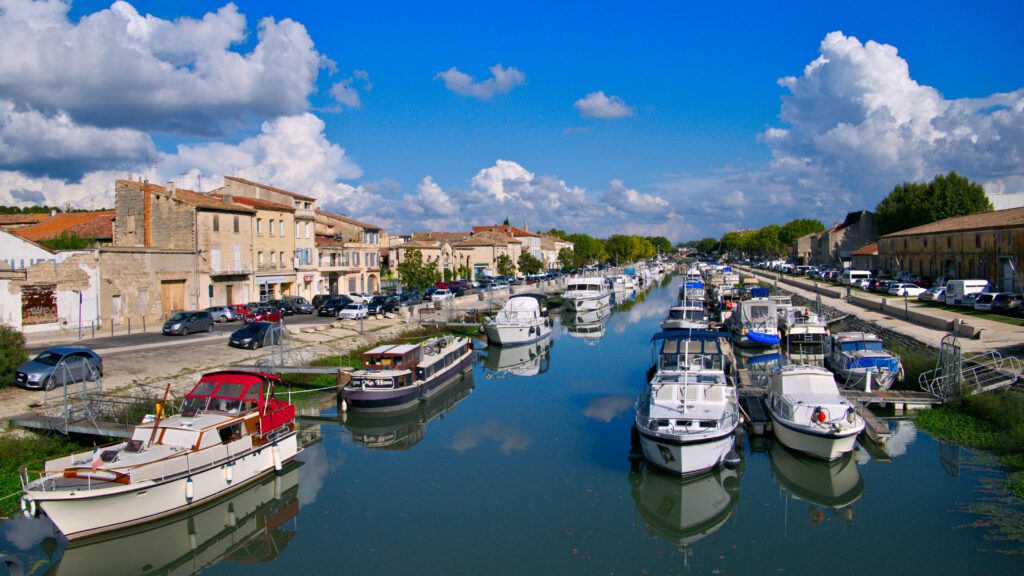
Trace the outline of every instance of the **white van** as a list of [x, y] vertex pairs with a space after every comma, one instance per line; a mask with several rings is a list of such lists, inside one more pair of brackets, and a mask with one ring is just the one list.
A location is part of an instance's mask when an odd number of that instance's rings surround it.
[[965, 297], [969, 295], [982, 293], [990, 290], [989, 283], [987, 280], [951, 280], [947, 282], [945, 289], [945, 303], [948, 305], [962, 305]]
[[866, 281], [871, 279], [871, 272], [864, 270], [856, 270], [848, 269], [843, 271], [841, 281], [842, 285], [863, 287], [863, 285]]

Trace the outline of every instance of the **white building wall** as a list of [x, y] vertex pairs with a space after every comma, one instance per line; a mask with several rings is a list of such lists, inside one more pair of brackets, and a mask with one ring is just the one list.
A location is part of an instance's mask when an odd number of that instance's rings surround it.
[[7, 231], [0, 230], [0, 268], [15, 269], [25, 269], [38, 262], [45, 261], [55, 261], [55, 254], [35, 244]]

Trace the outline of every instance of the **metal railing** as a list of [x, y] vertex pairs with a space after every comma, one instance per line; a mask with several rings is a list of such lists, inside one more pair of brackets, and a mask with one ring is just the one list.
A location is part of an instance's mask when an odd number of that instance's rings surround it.
[[1016, 358], [1011, 356], [1005, 357], [995, 351], [984, 352], [965, 356], [958, 343], [956, 335], [950, 334], [943, 338], [935, 369], [923, 373], [918, 377], [921, 389], [944, 401], [965, 395], [969, 395], [1010, 386], [1018, 381], [1022, 371], [1021, 362]]

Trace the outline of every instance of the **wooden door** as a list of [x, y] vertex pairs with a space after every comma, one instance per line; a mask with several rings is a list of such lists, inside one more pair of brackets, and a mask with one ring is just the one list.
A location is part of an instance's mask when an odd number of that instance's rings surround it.
[[175, 280], [173, 281], [161, 281], [161, 301], [163, 318], [166, 319], [172, 315], [173, 311], [185, 309], [185, 280]]
[[233, 290], [233, 285], [230, 284], [225, 286], [226, 299], [225, 304], [229, 306], [234, 305]]

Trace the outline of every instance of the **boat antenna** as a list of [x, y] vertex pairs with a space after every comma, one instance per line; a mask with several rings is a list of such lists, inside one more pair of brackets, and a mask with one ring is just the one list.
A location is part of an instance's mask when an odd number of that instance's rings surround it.
[[164, 410], [163, 407], [167, 400], [167, 397], [169, 393], [170, 382], [168, 382], [165, 389], [161, 402], [156, 405], [155, 413], [155, 417], [151, 434], [147, 444], [148, 447], [152, 445]]

